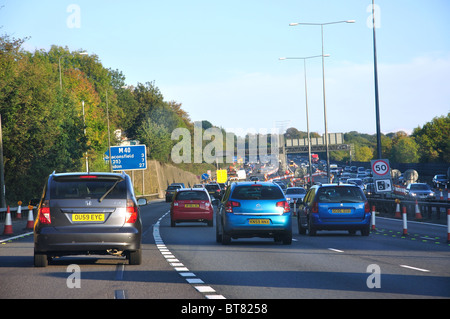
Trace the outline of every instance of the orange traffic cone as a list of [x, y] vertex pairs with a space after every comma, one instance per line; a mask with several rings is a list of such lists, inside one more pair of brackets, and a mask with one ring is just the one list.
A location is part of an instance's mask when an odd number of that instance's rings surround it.
[[10, 208], [8, 205], [7, 210], [5, 225], [3, 235], [12, 235], [13, 233], [12, 222]]
[[419, 207], [418, 202], [416, 199], [415, 206], [415, 219], [422, 219], [422, 217]]
[[397, 203], [396, 208], [395, 214], [394, 218], [400, 218], [398, 219], [402, 218], [400, 210], [400, 202], [397, 198], [395, 201]]
[[22, 219], [21, 208], [21, 203], [23, 202], [19, 201], [18, 204], [17, 212], [16, 215], [16, 219]]
[[25, 229], [28, 230], [32, 230], [34, 227], [34, 221], [33, 210], [33, 206], [29, 205], [31, 206], [28, 206], [29, 210], [27, 224]]

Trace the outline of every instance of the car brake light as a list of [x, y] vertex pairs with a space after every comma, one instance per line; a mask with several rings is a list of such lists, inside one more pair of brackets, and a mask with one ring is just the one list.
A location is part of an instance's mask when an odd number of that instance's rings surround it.
[[98, 177], [94, 175], [83, 175], [79, 177], [81, 178], [79, 179], [95, 179]]
[[364, 209], [365, 213], [370, 213], [370, 206], [368, 201], [366, 201], [364, 205]]
[[138, 209], [137, 207], [132, 200], [127, 200], [126, 215], [125, 223], [134, 223], [137, 221], [138, 215]]
[[51, 224], [51, 219], [50, 212], [49, 201], [47, 200], [43, 202], [39, 210], [38, 214], [39, 218], [39, 222], [42, 224]]
[[233, 213], [233, 207], [239, 207], [241, 206], [239, 202], [232, 201], [228, 201], [225, 206], [225, 211], [229, 213]]
[[311, 208], [311, 213], [318, 213], [318, 203], [316, 202], [314, 202]]
[[286, 202], [288, 201], [281, 201], [276, 203], [276, 207], [282, 207], [283, 209], [283, 213], [287, 213], [290, 212], [290, 207], [288, 203]]

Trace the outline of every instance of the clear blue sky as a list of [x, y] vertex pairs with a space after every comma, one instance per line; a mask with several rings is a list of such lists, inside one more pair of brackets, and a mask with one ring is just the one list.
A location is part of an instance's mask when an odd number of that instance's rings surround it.
[[[367, 24], [371, 0], [246, 0], [210, 1], [98, 0], [0, 0], [0, 32], [19, 38], [32, 37], [25, 44], [26, 50], [49, 49], [52, 44], [97, 54], [105, 67], [122, 70], [129, 86], [154, 80], [167, 101], [174, 100], [183, 104], [183, 109], [189, 113], [192, 120], [207, 120], [226, 129], [240, 128], [267, 129], [277, 126], [295, 127], [306, 132], [303, 63], [299, 60], [278, 61], [278, 57], [301, 57], [321, 54], [320, 26], [288, 26], [292, 22], [327, 22], [354, 19], [356, 23], [325, 26], [325, 53], [332, 55], [325, 62], [328, 132], [355, 131], [372, 134], [376, 133], [374, 91], [372, 30]], [[450, 110], [450, 0], [377, 0], [379, 10], [377, 36], [380, 96], [381, 130], [385, 133], [401, 130], [409, 132], [438, 116], [446, 115]], [[321, 59], [308, 61], [308, 93], [311, 131], [324, 133]]]

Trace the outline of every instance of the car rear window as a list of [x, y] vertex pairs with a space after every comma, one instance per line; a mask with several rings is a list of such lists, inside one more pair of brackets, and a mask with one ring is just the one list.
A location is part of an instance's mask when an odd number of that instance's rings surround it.
[[286, 192], [286, 194], [306, 194], [306, 190], [302, 188], [288, 188]]
[[181, 191], [183, 192], [178, 192], [176, 196], [176, 201], [185, 200], [204, 200], [208, 201], [209, 199], [207, 194], [203, 191]]
[[205, 185], [205, 188], [209, 191], [213, 190], [212, 191], [219, 189], [220, 189], [219, 185], [211, 184], [207, 185]]
[[365, 200], [364, 195], [359, 187], [338, 186], [336, 187], [324, 187], [319, 189], [316, 196], [319, 203], [333, 203], [337, 202], [341, 203], [364, 202]]
[[283, 199], [284, 197], [283, 193], [279, 187], [275, 185], [271, 186], [253, 185], [246, 186], [236, 186], [233, 191], [232, 198], [244, 200], [251, 200], [268, 199], [266, 200], [275, 199]]
[[167, 189], [170, 190], [174, 190], [182, 188], [181, 187], [181, 185], [174, 185], [176, 186], [171, 185], [170, 187], [169, 185]]
[[82, 180], [77, 180], [72, 179], [68, 180], [52, 180], [50, 188], [50, 195], [52, 199], [100, 199], [110, 188], [114, 187], [105, 198], [126, 199], [127, 197], [127, 189], [125, 180], [119, 181], [115, 186], [113, 185], [118, 181], [109, 179], [107, 180], [98, 179]]

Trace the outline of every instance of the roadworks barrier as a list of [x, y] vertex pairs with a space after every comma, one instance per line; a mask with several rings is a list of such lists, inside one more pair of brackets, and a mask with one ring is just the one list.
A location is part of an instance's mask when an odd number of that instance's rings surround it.
[[12, 221], [11, 216], [10, 208], [8, 205], [7, 210], [5, 223], [3, 235], [12, 235], [13, 233]]

